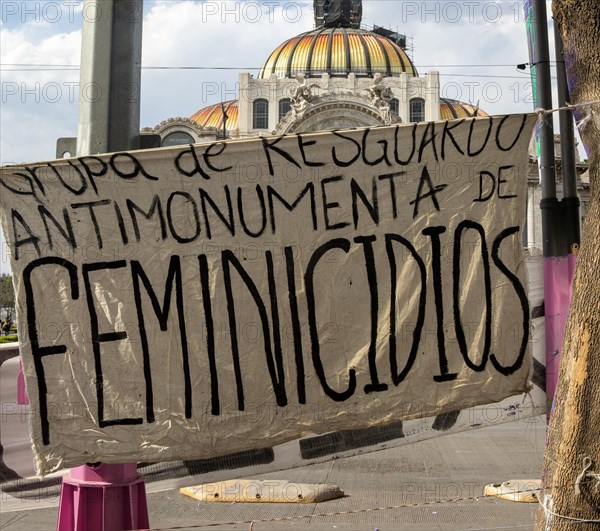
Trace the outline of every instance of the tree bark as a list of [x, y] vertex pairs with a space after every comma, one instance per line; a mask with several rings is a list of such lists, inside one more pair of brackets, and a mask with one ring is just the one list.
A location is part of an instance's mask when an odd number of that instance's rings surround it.
[[[551, 415], [544, 461], [542, 501], [546, 506], [537, 512], [536, 530], [600, 529], [600, 522], [592, 525], [589, 520], [600, 521], [600, 194], [599, 158], [600, 154], [600, 103], [578, 108], [574, 115], [581, 124], [580, 133], [590, 161], [590, 203], [583, 229], [581, 246], [573, 282], [573, 292], [568, 321], [566, 326], [554, 410]], [[562, 36], [572, 104], [588, 102], [600, 100], [600, 2], [596, 0], [553, 0], [553, 15]]]

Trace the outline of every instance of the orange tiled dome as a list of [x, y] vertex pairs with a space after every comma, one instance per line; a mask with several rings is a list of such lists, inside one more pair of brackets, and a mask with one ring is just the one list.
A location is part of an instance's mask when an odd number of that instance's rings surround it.
[[227, 115], [226, 128], [227, 131], [234, 131], [238, 129], [238, 100], [230, 100], [221, 103], [210, 105], [199, 110], [189, 118], [191, 120], [206, 128], [213, 127], [222, 131], [224, 118], [223, 109]]
[[475, 116], [475, 111], [477, 110], [476, 116], [489, 116], [485, 111], [470, 104], [450, 99], [440, 98], [440, 120], [450, 120], [458, 118], [466, 118]]

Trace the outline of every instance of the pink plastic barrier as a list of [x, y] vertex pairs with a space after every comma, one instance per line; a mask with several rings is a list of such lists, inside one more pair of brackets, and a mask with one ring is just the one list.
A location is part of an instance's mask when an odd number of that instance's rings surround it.
[[544, 257], [544, 292], [546, 359], [546, 380], [547, 414], [549, 418], [552, 408], [553, 400], [558, 380], [559, 364], [563, 341], [564, 331], [571, 299], [572, 289], [572, 280], [577, 257], [576, 253], [561, 257]]
[[20, 366], [19, 371], [17, 378], [17, 401], [18, 405], [29, 405], [29, 401], [26, 390], [22, 362], [20, 362]]
[[149, 528], [149, 522], [144, 481], [138, 474], [135, 462], [126, 464], [100, 464], [96, 466], [81, 466], [73, 469], [63, 478], [57, 526], [57, 531], [119, 531]]

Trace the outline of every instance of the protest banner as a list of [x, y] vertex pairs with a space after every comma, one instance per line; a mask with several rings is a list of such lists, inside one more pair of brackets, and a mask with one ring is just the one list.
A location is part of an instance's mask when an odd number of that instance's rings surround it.
[[310, 434], [383, 426], [502, 400], [530, 388], [529, 313], [520, 243], [525, 207], [527, 149], [536, 115], [504, 116], [258, 139], [84, 157], [1, 169], [0, 203], [3, 229], [11, 250], [23, 362], [32, 411], [31, 433], [40, 474], [93, 461], [116, 462], [204, 459], [277, 445]]

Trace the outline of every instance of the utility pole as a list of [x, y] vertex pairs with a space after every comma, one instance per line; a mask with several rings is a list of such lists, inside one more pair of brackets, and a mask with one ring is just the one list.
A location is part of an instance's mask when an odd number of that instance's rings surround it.
[[[551, 113], [547, 113], [542, 116], [539, 131], [540, 152], [539, 157], [542, 198], [540, 204], [542, 219], [542, 230], [544, 265], [544, 287], [545, 317], [547, 417], [550, 413], [558, 380], [559, 365], [565, 326], [571, 298], [571, 288], [579, 240], [579, 209], [574, 168], [571, 173], [564, 163], [574, 165], [574, 152], [567, 149], [563, 167], [564, 198], [557, 198], [555, 166], [553, 122]], [[550, 56], [548, 42], [548, 17], [545, 0], [534, 0], [526, 3], [533, 7], [533, 51], [532, 66], [535, 74], [537, 93], [537, 107], [548, 110], [552, 109], [552, 97], [550, 77]], [[562, 102], [567, 100], [567, 89], [563, 63], [563, 71], [558, 73]], [[572, 130], [570, 135], [563, 116], [565, 138], [561, 137], [561, 145], [573, 144]]]
[[[542, 211], [542, 233], [544, 252], [545, 257], [554, 255], [554, 245], [553, 230], [556, 223], [556, 185], [554, 151], [554, 139], [552, 114], [543, 114], [539, 130], [540, 154], [540, 170], [542, 193], [541, 207]], [[533, 4], [534, 10], [533, 16], [534, 40], [534, 60], [532, 66], [535, 70], [535, 75], [537, 82], [537, 106], [548, 110], [552, 109], [552, 97], [550, 75], [550, 62], [547, 25], [548, 20], [545, 0], [534, 0]]]
[[[143, 0], [85, 0], [83, 14], [82, 48], [76, 156], [140, 149], [140, 104]], [[57, 527], [57, 531], [100, 529], [98, 519], [101, 514], [101, 531], [120, 531], [149, 527], [144, 483], [137, 473], [137, 463], [115, 464], [92, 463], [72, 469], [63, 479]]]
[[77, 156], [140, 148], [140, 102], [143, 0], [85, 0], [84, 15], [78, 117]]
[[[571, 109], [559, 111], [561, 159], [561, 169], [563, 185], [563, 197], [562, 203], [564, 218], [564, 223], [567, 227], [566, 244], [570, 246], [570, 251], [574, 250], [574, 246], [579, 246], [580, 240], [580, 220], [579, 211], [580, 203], [577, 190], [577, 177], [575, 149], [574, 120]], [[562, 37], [557, 24], [554, 24], [556, 66], [558, 101], [558, 108], [566, 107], [570, 100], [563, 49]]]
[[[560, 348], [564, 326], [563, 309], [560, 304], [561, 298], [556, 296], [556, 287], [561, 285], [562, 281], [556, 257], [561, 255], [557, 247], [559, 224], [559, 204], [556, 194], [556, 186], [552, 114], [543, 114], [537, 129], [537, 143], [542, 196], [540, 203], [542, 222], [545, 320], [546, 356], [546, 395], [547, 399], [546, 410], [548, 415], [551, 410], [557, 378]], [[545, 0], [525, 0], [524, 4], [529, 41], [530, 60], [534, 93], [534, 107], [548, 110], [552, 109], [552, 99], [550, 77], [550, 59], [548, 43], [547, 16]]]

